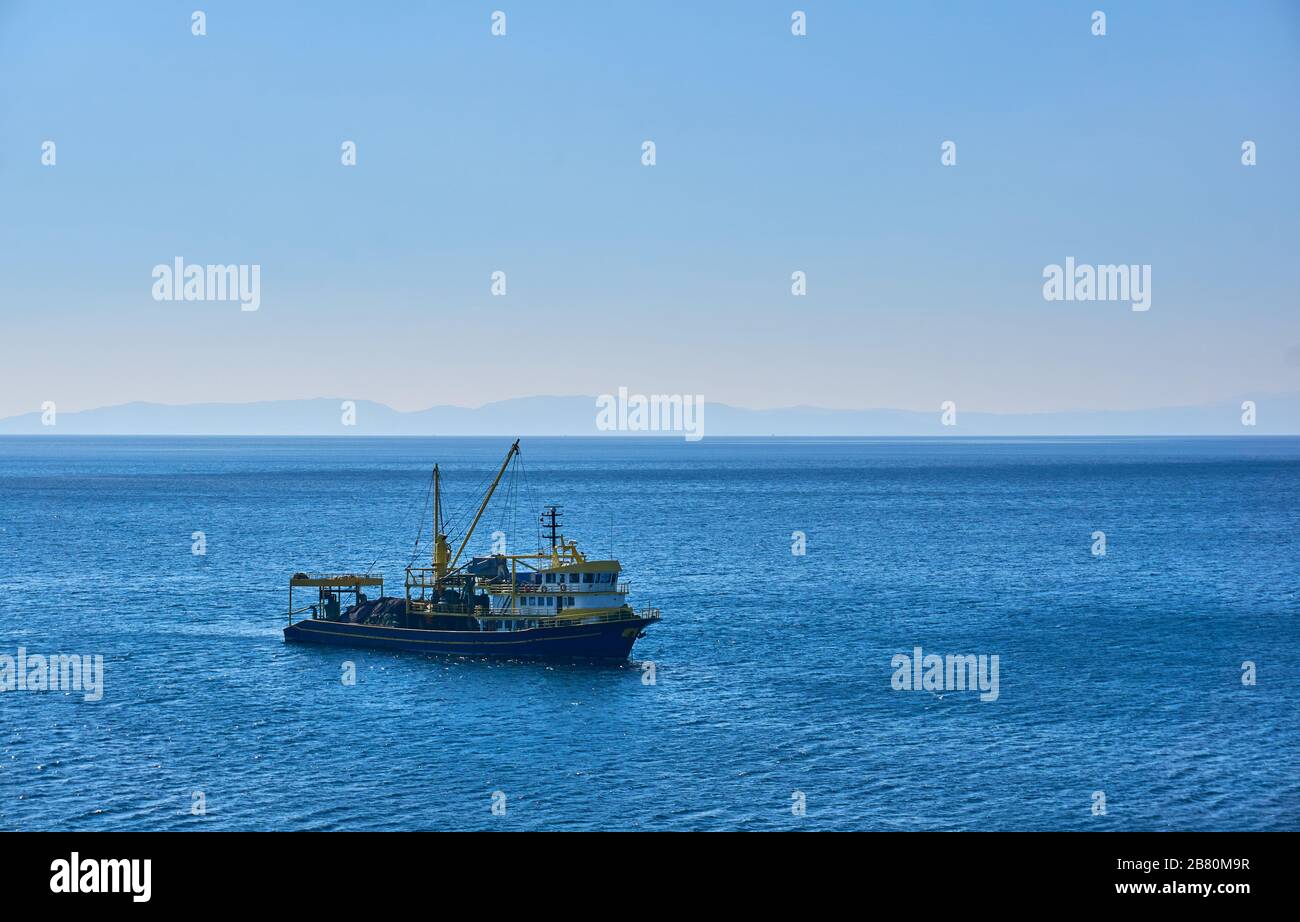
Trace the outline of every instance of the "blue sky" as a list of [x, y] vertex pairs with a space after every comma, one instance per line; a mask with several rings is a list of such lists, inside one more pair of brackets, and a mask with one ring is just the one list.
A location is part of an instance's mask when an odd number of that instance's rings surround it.
[[[0, 3], [0, 318], [8, 347], [0, 377], [0, 416], [32, 411], [52, 399], [63, 412], [138, 399], [174, 403], [328, 396], [376, 400], [404, 410], [536, 394], [687, 393], [737, 405], [936, 408], [947, 399], [968, 410], [1130, 409], [1300, 390], [1300, 171], [1300, 3], [509, 3]], [[1042, 267], [1065, 260], [1152, 265], [1152, 309], [1139, 314], [1121, 303], [1044, 301]], [[191, 262], [261, 265], [262, 306], [152, 300], [152, 267], [180, 256]], [[790, 35], [790, 10], [807, 10], [808, 36]], [[508, 272], [507, 297], [489, 295], [490, 273]], [[808, 296], [790, 295], [790, 272], [808, 272]], [[492, 9], [507, 12], [507, 36], [488, 34]], [[339, 165], [342, 141], [357, 142], [358, 166]], [[1090, 34], [1091, 10], [1107, 11], [1107, 36]], [[942, 141], [957, 142], [958, 165], [940, 166]], [[207, 36], [190, 35], [193, 9], [206, 10]], [[1258, 143], [1258, 166], [1239, 163], [1245, 139]], [[40, 165], [42, 141], [57, 142], [57, 166]], [[657, 143], [658, 165], [640, 165], [644, 139]]]

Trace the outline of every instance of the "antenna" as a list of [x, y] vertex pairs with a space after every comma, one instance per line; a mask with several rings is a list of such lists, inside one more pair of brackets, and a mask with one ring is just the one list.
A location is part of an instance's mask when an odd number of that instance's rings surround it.
[[559, 532], [559, 518], [561, 514], [560, 507], [553, 505], [548, 505], [545, 509], [540, 518], [543, 529], [549, 534], [551, 549], [554, 554], [558, 544]]

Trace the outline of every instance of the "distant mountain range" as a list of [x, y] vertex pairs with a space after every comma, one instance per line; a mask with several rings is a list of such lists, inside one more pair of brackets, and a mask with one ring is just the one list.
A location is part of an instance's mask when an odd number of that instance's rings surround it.
[[[355, 425], [344, 425], [344, 400], [326, 398], [234, 404], [216, 403], [177, 405], [138, 402], [77, 412], [58, 412], [53, 426], [43, 425], [41, 411], [0, 419], [0, 434], [130, 435], [222, 435], [587, 436], [653, 435], [682, 438], [682, 433], [602, 432], [596, 426], [596, 397], [581, 396], [539, 396], [498, 401], [475, 408], [440, 406], [405, 413], [376, 402], [355, 401]], [[837, 410], [803, 406], [756, 410], [706, 402], [703, 417], [703, 436], [924, 436], [1207, 435], [1300, 434], [1300, 394], [1254, 396], [1257, 426], [1242, 426], [1242, 398], [1218, 405], [1126, 411], [1068, 411], [1025, 414], [997, 414], [958, 410], [955, 427], [942, 425], [940, 409], [924, 412], [885, 409]]]

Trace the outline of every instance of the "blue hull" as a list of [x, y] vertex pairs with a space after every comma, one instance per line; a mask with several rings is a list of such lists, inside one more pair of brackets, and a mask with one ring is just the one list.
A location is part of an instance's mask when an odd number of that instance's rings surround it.
[[484, 632], [413, 629], [307, 619], [284, 628], [285, 641], [426, 653], [472, 656], [603, 659], [626, 660], [630, 655], [633, 644], [650, 619], [633, 618], [622, 621], [527, 629], [520, 631]]

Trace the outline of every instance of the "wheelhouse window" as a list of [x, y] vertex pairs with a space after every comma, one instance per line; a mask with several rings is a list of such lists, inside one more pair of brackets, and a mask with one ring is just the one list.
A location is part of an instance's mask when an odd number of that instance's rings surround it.
[[594, 582], [594, 574], [590, 572], [584, 572], [582, 575], [582, 579], [583, 583], [589, 584]]

